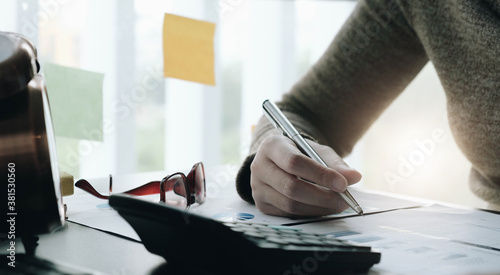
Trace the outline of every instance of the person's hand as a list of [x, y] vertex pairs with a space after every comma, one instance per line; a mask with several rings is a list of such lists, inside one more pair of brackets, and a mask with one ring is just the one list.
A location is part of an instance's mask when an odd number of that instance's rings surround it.
[[347, 165], [332, 148], [308, 140], [309, 144], [321, 157], [329, 167], [325, 167], [302, 153], [290, 139], [282, 135], [274, 135], [268, 137], [262, 142], [250, 167], [251, 171], [251, 185], [253, 198], [258, 209], [266, 214], [281, 216], [296, 217], [321, 216], [341, 212], [349, 207], [337, 193], [344, 191], [350, 185], [358, 182], [361, 178], [361, 174]]

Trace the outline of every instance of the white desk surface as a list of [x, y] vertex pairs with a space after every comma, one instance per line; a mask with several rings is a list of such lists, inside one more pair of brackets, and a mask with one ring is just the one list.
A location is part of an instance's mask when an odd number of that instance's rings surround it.
[[[141, 243], [133, 241], [71, 222], [67, 222], [63, 228], [53, 233], [41, 235], [35, 253], [37, 257], [49, 260], [55, 262], [97, 271], [101, 274], [121, 275], [132, 274], [155, 274], [159, 273], [166, 268], [166, 262], [162, 257], [149, 253]], [[20, 254], [24, 254], [24, 248], [20, 245], [16, 245], [16, 253]], [[6, 244], [5, 243], [0, 246], [1, 251], [6, 251]]]
[[[177, 274], [176, 267], [169, 266], [163, 258], [148, 252], [142, 243], [71, 222], [67, 222], [64, 228], [54, 233], [40, 236], [39, 244], [36, 250], [36, 256], [58, 262], [66, 263], [91, 269], [104, 274], [120, 275], [131, 274]], [[354, 223], [359, 220], [361, 224], [352, 224], [351, 228], [363, 229], [371, 219], [378, 221], [385, 216], [392, 215], [398, 215], [399, 211], [385, 214], [370, 216], [363, 219], [353, 218], [345, 220], [339, 219], [312, 224], [306, 224], [297, 227], [307, 231], [319, 231], [316, 233], [327, 233], [333, 230], [338, 223]], [[225, 172], [222, 180], [215, 180], [208, 175], [207, 186], [211, 185], [212, 192], [219, 195], [208, 198], [212, 200], [224, 198], [225, 192], [221, 191], [227, 188], [234, 189], [234, 183], [226, 179], [234, 179], [233, 173]], [[417, 234], [404, 226], [412, 226], [409, 222], [405, 222], [396, 228], [389, 228], [396, 233], [405, 233], [414, 236], [447, 236], [442, 232], [426, 232]], [[488, 234], [484, 233], [471, 241], [467, 241], [468, 236], [464, 236], [465, 246], [461, 236], [455, 234], [451, 240], [453, 245], [459, 244], [465, 247], [464, 252], [475, 248], [470, 245], [482, 240]], [[383, 263], [371, 269], [370, 274], [385, 274], [393, 268], [385, 269]], [[410, 214], [408, 221], [417, 213], [421, 213], [421, 210], [399, 212], [404, 216], [397, 219], [404, 220], [406, 213]], [[472, 220], [465, 218], [467, 214], [460, 214], [459, 216], [465, 215], [463, 222], [460, 217], [456, 224], [468, 225]], [[380, 234], [378, 226], [364, 230], [371, 234]], [[491, 251], [493, 257], [500, 259], [500, 253], [496, 248]], [[383, 251], [383, 259], [389, 260], [390, 251]], [[0, 247], [1, 251], [6, 251], [8, 245], [4, 242]], [[497, 232], [498, 226], [494, 228], [484, 227], [491, 232]], [[481, 243], [483, 248], [486, 245], [498, 247], [494, 244]], [[20, 246], [16, 253], [24, 253]], [[378, 244], [376, 241], [372, 243], [376, 248]], [[443, 225], [440, 221], [434, 225]], [[433, 229], [433, 223], [427, 227]], [[379, 243], [385, 241], [379, 237]], [[442, 215], [438, 212], [431, 215]], [[73, 207], [70, 202], [68, 208]], [[481, 248], [481, 254], [485, 250]], [[138, 180], [133, 182], [143, 182]], [[217, 188], [213, 189], [214, 184]], [[453, 226], [446, 223], [447, 226]]]

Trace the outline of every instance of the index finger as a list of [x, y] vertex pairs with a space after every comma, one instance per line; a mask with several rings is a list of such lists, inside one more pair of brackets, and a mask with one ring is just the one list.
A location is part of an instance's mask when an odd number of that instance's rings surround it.
[[286, 142], [277, 143], [277, 146], [282, 146], [276, 150], [270, 150], [268, 153], [271, 160], [279, 167], [288, 173], [335, 191], [338, 192], [343, 192], [347, 187], [348, 183], [345, 177], [340, 173], [332, 168], [326, 167], [310, 158], [300, 151], [290, 139], [284, 136], [278, 137], [288, 140]]

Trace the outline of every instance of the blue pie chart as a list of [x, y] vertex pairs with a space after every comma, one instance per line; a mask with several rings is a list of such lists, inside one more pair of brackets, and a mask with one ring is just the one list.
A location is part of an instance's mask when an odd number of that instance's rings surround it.
[[220, 213], [213, 215], [213, 218], [220, 220], [227, 221], [233, 221], [237, 220], [241, 221], [250, 220], [254, 218], [254, 215], [248, 213], [244, 213], [238, 212], [237, 213], [231, 212], [222, 212], [224, 213]]

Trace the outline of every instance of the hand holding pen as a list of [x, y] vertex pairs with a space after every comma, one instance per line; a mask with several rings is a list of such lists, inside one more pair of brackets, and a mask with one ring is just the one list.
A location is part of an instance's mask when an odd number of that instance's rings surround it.
[[[307, 143], [322, 159], [327, 167], [303, 153], [299, 147], [304, 145], [299, 145], [294, 142], [289, 134], [285, 135], [271, 135], [263, 141], [251, 165], [251, 179], [252, 193], [257, 207], [263, 212], [267, 214], [282, 216], [302, 217], [307, 216], [321, 216], [341, 212], [350, 207], [360, 214], [363, 212], [349, 193], [349, 200], [343, 198], [346, 194], [347, 186], [358, 182], [361, 178], [361, 174], [348, 166], [331, 148], [311, 141]], [[267, 100], [263, 106], [270, 104]]]

